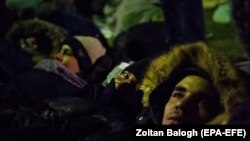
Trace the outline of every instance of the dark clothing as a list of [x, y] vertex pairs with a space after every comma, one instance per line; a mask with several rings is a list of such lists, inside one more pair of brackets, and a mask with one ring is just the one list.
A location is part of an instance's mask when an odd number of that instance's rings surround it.
[[121, 33], [115, 38], [114, 43], [115, 48], [118, 53], [120, 53], [118, 57], [119, 58], [123, 61], [127, 59], [128, 58], [134, 61], [138, 61], [142, 59], [150, 57], [154, 57], [162, 53], [166, 47], [165, 44], [164, 40], [166, 35], [166, 27], [164, 22], [148, 22], [146, 23], [138, 24], [128, 29], [124, 32]]
[[7, 68], [9, 67], [4, 64], [0, 63], [0, 85], [1, 85], [11, 79], [12, 79], [13, 76], [12, 73], [11, 73], [8, 71], [9, 69]]
[[[119, 121], [119, 114], [116, 112], [103, 106], [99, 105], [88, 99], [76, 98], [70, 97], [53, 100], [47, 100], [43, 102], [40, 106], [34, 109], [35, 108], [18, 107], [20, 108], [9, 108], [1, 111], [0, 116], [1, 125], [1, 129], [5, 129], [1, 133], [1, 139], [19, 141], [23, 140], [30, 141], [34, 140], [45, 141], [51, 140], [72, 141], [80, 140], [83, 141], [87, 137], [87, 141], [97, 140], [103, 137], [107, 136], [111, 140], [117, 140], [116, 138], [112, 139], [110, 134], [114, 134], [122, 132], [127, 132], [127, 126], [123, 122]], [[127, 136], [130, 134], [126, 134], [126, 138]]]
[[[46, 15], [39, 15], [40, 18], [43, 19], [47, 20], [63, 28], [69, 36], [80, 35], [82, 35], [94, 37], [99, 39], [103, 45], [104, 47], [108, 48], [108, 44], [105, 38], [98, 28], [92, 21], [77, 14], [72, 12], [68, 12], [60, 11], [61, 12], [56, 12], [50, 13]], [[72, 22], [73, 21], [75, 22]]]
[[249, 100], [245, 102], [240, 105], [238, 105], [231, 118], [232, 119], [230, 119], [228, 124], [241, 125], [249, 125], [250, 123], [250, 117], [249, 119], [250, 113], [249, 107], [250, 102], [249, 104], [250, 101]]
[[160, 124], [159, 120], [155, 117], [154, 113], [151, 108], [144, 108], [141, 112], [136, 118], [136, 124], [141, 125], [160, 125]]
[[135, 86], [134, 86], [123, 84], [122, 88], [118, 89], [118, 91], [115, 87], [115, 83], [113, 78], [110, 83], [105, 87], [100, 84], [92, 84], [88, 86], [85, 90], [86, 93], [90, 94], [89, 97], [97, 102], [113, 109], [119, 112], [123, 116], [119, 119], [126, 123], [130, 125], [135, 123], [136, 119], [136, 117], [140, 112], [142, 109], [142, 104], [140, 103], [142, 96], [142, 95], [141, 91], [136, 91], [136, 90]]
[[51, 1], [45, 0], [35, 0], [31, 1], [23, 0], [19, 0], [17, 1], [10, 1], [6, 3], [7, 7], [17, 14], [20, 19], [29, 19], [37, 17], [48, 21], [57, 25], [61, 27], [62, 30], [70, 36], [79, 35], [84, 35], [98, 38], [102, 43], [105, 47], [108, 47], [108, 44], [105, 38], [99, 29], [89, 18], [85, 18], [80, 15], [75, 11], [74, 6], [70, 1], [60, 0], [55, 0]]
[[36, 69], [34, 69], [29, 72], [24, 73], [18, 76], [12, 80], [3, 85], [0, 89], [1, 96], [12, 103], [24, 105], [31, 105], [29, 106], [35, 105], [39, 102], [43, 101], [44, 99], [61, 97], [70, 96], [76, 95], [80, 93], [80, 89], [65, 81], [61, 78], [53, 73], [49, 73], [45, 71]]
[[108, 74], [112, 69], [115, 65], [115, 61], [110, 54], [111, 53], [106, 53], [105, 55], [99, 58], [96, 62], [93, 67], [92, 72], [89, 73], [88, 76], [90, 82], [97, 83], [102, 83], [103, 79], [104, 81], [105, 79]]
[[172, 45], [180, 43], [184, 43], [200, 41], [204, 41], [205, 39], [205, 26], [203, 16], [203, 11], [202, 0], [194, 0], [196, 1], [190, 0], [161, 0], [165, 19], [166, 29], [166, 38], [165, 40], [167, 45]]
[[1, 0], [0, 3], [0, 22], [1, 20], [0, 29], [0, 39], [1, 39], [6, 36], [6, 34], [7, 32], [15, 21], [16, 20], [15, 13], [10, 10], [10, 9], [5, 6], [5, 1], [7, 0]]
[[29, 54], [22, 50], [21, 49], [9, 46], [9, 45], [6, 40], [2, 39], [0, 39], [0, 61], [2, 65], [7, 71], [9, 73], [13, 75], [19, 74], [20, 73], [31, 69], [34, 64]]
[[[107, 138], [107, 140], [119, 140], [125, 138], [129, 138], [129, 129], [125, 122], [123, 122], [123, 114], [116, 111], [111, 108], [104, 106], [93, 100], [94, 93], [90, 92], [87, 85], [82, 88], [80, 88], [67, 81], [59, 75], [51, 72], [47, 72], [43, 70], [34, 69], [31, 71], [20, 75], [1, 86], [0, 91], [1, 95], [0, 99], [1, 101], [0, 106], [1, 140], [8, 140], [23, 141], [21, 140], [31, 141], [35, 140], [42, 141], [54, 140], [67, 141], [74, 141], [79, 140], [84, 141], [86, 137], [88, 141], [100, 140], [102, 138]], [[113, 137], [113, 135], [121, 134], [124, 136]]]

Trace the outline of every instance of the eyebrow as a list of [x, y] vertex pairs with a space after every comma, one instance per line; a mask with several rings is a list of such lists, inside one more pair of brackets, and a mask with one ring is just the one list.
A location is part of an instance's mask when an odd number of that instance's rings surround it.
[[177, 86], [173, 89], [176, 91], [180, 91], [183, 92], [187, 90], [185, 87], [181, 86]]
[[[213, 93], [211, 94], [212, 93], [200, 92], [200, 96], [206, 97], [208, 99], [213, 99], [217, 97], [218, 96]], [[174, 89], [174, 91], [183, 92], [187, 91], [188, 90], [184, 87], [182, 86], [176, 86]]]

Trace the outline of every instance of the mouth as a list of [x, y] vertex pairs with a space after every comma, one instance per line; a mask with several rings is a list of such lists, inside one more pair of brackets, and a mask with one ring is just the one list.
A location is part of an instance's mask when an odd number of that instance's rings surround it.
[[171, 116], [167, 118], [167, 119], [169, 125], [174, 125], [183, 124], [184, 122], [182, 117], [178, 116]]

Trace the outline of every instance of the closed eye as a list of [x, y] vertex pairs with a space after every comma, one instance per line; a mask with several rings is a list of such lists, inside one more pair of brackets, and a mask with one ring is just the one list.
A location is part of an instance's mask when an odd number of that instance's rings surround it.
[[185, 90], [186, 92], [186, 88], [182, 86], [176, 86], [173, 91], [172, 96], [172, 97], [177, 98], [182, 98], [184, 95]]
[[183, 97], [183, 93], [182, 93], [178, 91], [174, 91], [172, 94], [172, 97], [177, 98], [182, 98]]
[[63, 52], [64, 55], [73, 55], [72, 50], [70, 49], [64, 49]]

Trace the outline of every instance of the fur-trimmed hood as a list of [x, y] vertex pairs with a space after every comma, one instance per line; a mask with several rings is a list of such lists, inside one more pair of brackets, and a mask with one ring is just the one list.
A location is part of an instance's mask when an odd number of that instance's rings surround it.
[[196, 66], [207, 74], [216, 90], [220, 95], [221, 106], [223, 104], [224, 111], [210, 123], [212, 124], [223, 124], [227, 123], [228, 119], [230, 118], [230, 114], [239, 103], [243, 102], [246, 96], [247, 91], [243, 81], [241, 79], [239, 73], [236, 68], [225, 55], [210, 48], [203, 42], [199, 42], [185, 45], [180, 45], [173, 48], [168, 52], [157, 57], [152, 60], [148, 68], [145, 73], [144, 77], [140, 85], [140, 88], [144, 93], [142, 100], [144, 107], [149, 107], [150, 103], [150, 95], [153, 90], [158, 86], [168, 79], [172, 74], [181, 69], [187, 68], [191, 66]]

